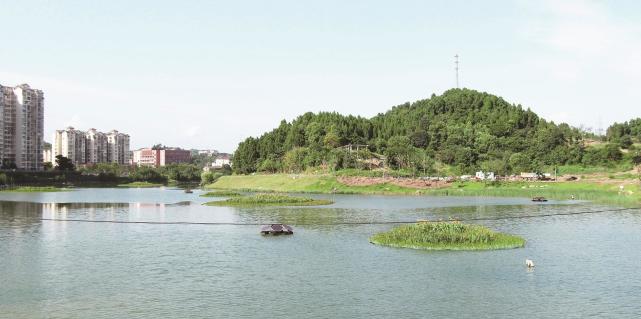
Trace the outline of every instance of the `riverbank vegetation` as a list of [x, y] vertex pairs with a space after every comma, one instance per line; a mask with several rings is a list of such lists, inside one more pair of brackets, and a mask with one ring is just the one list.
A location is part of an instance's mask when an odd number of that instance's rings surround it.
[[206, 188], [223, 190], [240, 191], [315, 193], [416, 195], [451, 196], [481, 196], [518, 197], [531, 198], [537, 196], [558, 200], [567, 200], [572, 199], [593, 201], [598, 203], [627, 206], [641, 205], [641, 190], [637, 184], [632, 183], [625, 185], [622, 190], [620, 180], [612, 179], [613, 183], [604, 183], [584, 181], [542, 182], [477, 182], [473, 181], [448, 183], [445, 187], [431, 188], [420, 188], [404, 187], [389, 183], [374, 184], [361, 186], [344, 184], [339, 181], [340, 176], [329, 174], [318, 175], [290, 174], [258, 174], [254, 175], [243, 175], [223, 176], [216, 182], [206, 186]]
[[210, 191], [206, 193], [199, 195], [202, 197], [230, 197], [241, 196], [242, 194], [238, 192], [221, 190], [218, 190], [214, 191]]
[[524, 239], [518, 236], [496, 232], [480, 225], [464, 224], [457, 222], [419, 222], [421, 223], [398, 226], [389, 231], [376, 234], [370, 238], [370, 242], [375, 244], [393, 247], [432, 250], [479, 250], [506, 249], [524, 247], [525, 243]]
[[50, 186], [44, 186], [40, 187], [36, 186], [22, 186], [18, 187], [10, 187], [2, 189], [0, 191], [5, 192], [56, 192], [69, 191], [69, 189]]
[[327, 200], [301, 197], [279, 194], [255, 194], [257, 195], [233, 197], [226, 200], [208, 202], [203, 205], [212, 206], [220, 206], [243, 207], [270, 206], [309, 206], [328, 205], [334, 202]]

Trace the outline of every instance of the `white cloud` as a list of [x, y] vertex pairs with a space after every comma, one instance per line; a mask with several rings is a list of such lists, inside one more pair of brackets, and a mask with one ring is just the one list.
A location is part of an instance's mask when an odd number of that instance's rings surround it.
[[641, 91], [637, 89], [641, 76], [641, 28], [639, 22], [626, 20], [624, 15], [615, 12], [606, 4], [617, 5], [612, 3], [583, 0], [565, 1], [523, 2], [524, 7], [530, 14], [521, 33], [534, 48], [533, 54], [528, 56], [524, 68], [528, 75], [538, 79], [541, 83], [536, 83], [539, 104], [545, 104], [548, 109], [541, 112], [556, 121], [566, 120], [575, 125], [584, 124], [595, 127], [600, 120], [607, 126], [613, 121], [621, 121], [639, 115], [634, 106], [641, 104]]

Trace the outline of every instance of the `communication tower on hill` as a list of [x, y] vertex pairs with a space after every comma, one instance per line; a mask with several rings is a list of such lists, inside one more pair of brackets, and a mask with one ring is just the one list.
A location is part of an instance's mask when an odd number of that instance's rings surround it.
[[455, 62], [456, 80], [456, 87], [458, 90], [459, 86], [459, 55], [457, 54], [453, 57], [455, 57]]

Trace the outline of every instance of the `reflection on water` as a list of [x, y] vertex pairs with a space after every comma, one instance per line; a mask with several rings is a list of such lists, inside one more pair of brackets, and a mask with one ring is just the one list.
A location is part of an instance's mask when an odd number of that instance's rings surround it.
[[[336, 204], [326, 207], [276, 208], [232, 208], [203, 206], [197, 196], [189, 197], [179, 190], [158, 189], [154, 191], [122, 190], [86, 190], [44, 197], [40, 195], [22, 196], [23, 201], [0, 201], [0, 318], [165, 318], [260, 317], [266, 313], [286, 317], [350, 318], [363, 317], [476, 317], [511, 318], [525, 314], [535, 318], [585, 317], [635, 318], [641, 311], [641, 278], [638, 274], [638, 262], [641, 258], [641, 213], [637, 211], [521, 219], [488, 220], [480, 222], [494, 229], [520, 235], [527, 239], [526, 247], [521, 249], [481, 252], [432, 252], [389, 248], [369, 244], [368, 237], [394, 225], [318, 225], [335, 223], [459, 218], [506, 217], [598, 210], [604, 208], [589, 203], [536, 205], [522, 199], [317, 195], [335, 200]], [[40, 218], [135, 221], [162, 221], [258, 223], [279, 222], [295, 225], [295, 235], [286, 237], [262, 237], [257, 226], [151, 225], [47, 221]], [[525, 257], [533, 259], [537, 266], [534, 271], [528, 271], [524, 264]]]

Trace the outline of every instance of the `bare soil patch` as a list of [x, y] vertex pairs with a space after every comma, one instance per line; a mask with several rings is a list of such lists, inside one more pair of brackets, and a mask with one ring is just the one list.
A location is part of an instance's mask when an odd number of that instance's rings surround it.
[[421, 189], [427, 189], [445, 187], [451, 183], [444, 181], [435, 181], [413, 178], [385, 177], [373, 177], [351, 176], [337, 177], [338, 182], [350, 186], [368, 186], [388, 183], [402, 187]]

